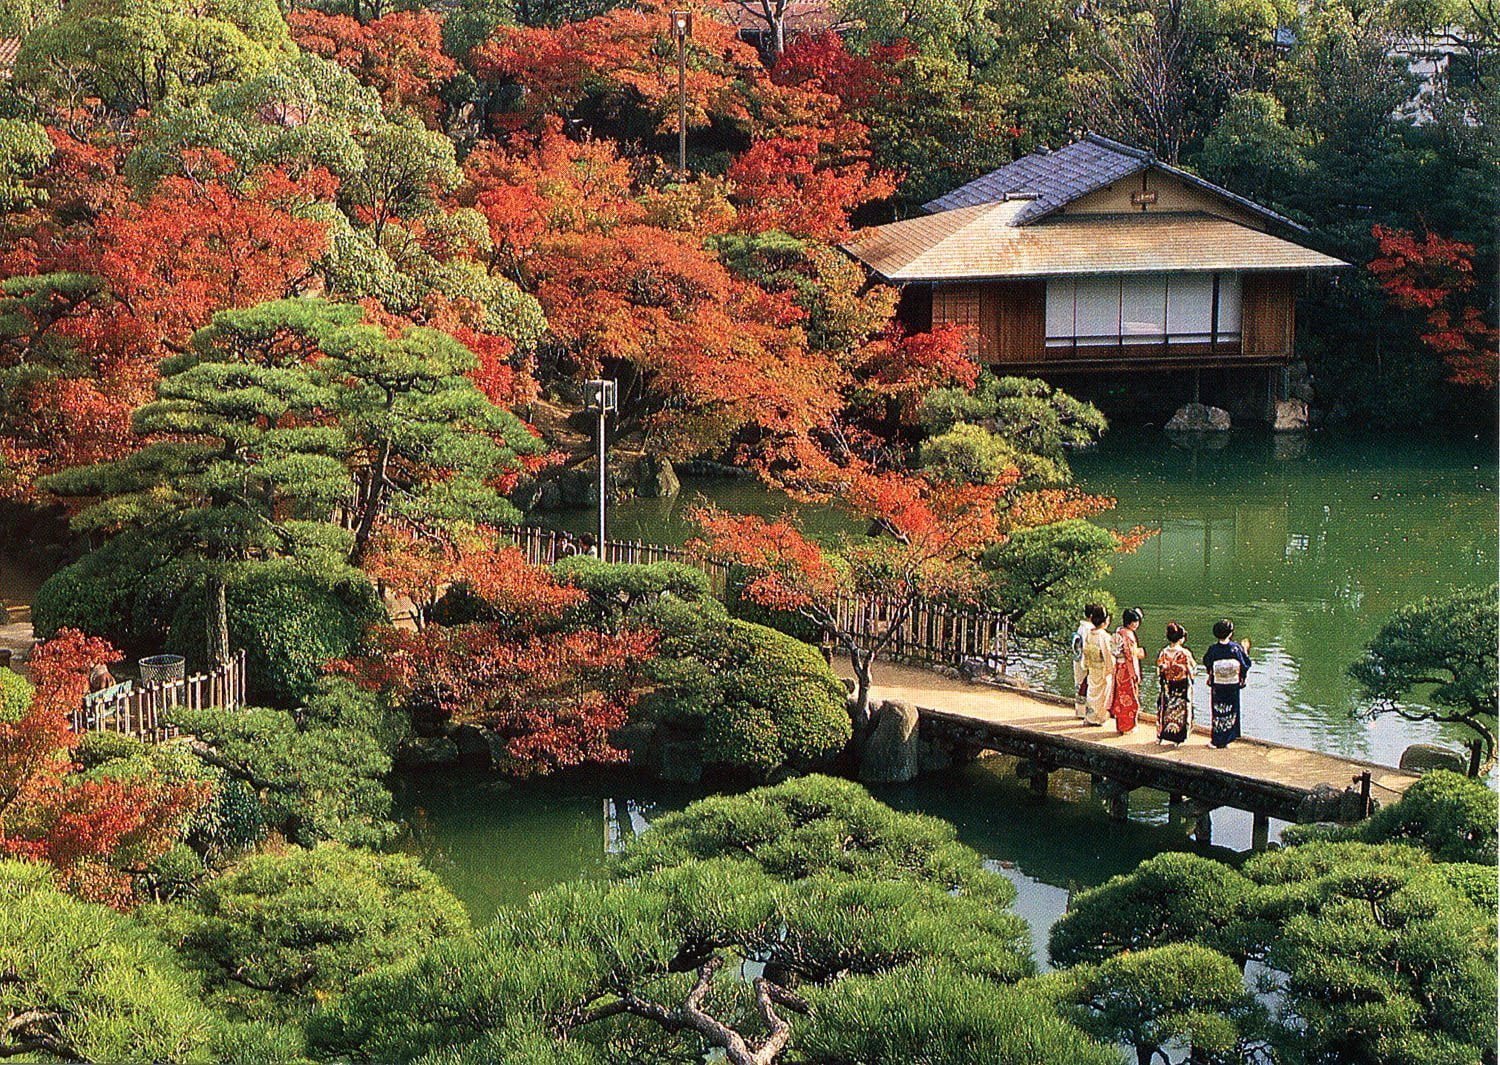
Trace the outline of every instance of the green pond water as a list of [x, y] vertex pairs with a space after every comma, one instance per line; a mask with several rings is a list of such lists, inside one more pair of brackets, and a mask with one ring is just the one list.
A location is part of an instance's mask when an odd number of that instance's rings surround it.
[[[1118, 499], [1105, 521], [1123, 529], [1141, 524], [1159, 532], [1137, 554], [1121, 558], [1108, 584], [1121, 603], [1146, 610], [1145, 641], [1152, 652], [1167, 620], [1181, 620], [1201, 652], [1213, 619], [1228, 614], [1251, 643], [1256, 665], [1243, 703], [1247, 734], [1392, 763], [1409, 742], [1446, 738], [1439, 728], [1391, 719], [1372, 725], [1355, 719], [1356, 695], [1343, 670], [1393, 609], [1421, 595], [1495, 580], [1497, 529], [1494, 441], [1315, 434], [1303, 439], [1237, 431], [1215, 448], [1176, 446], [1158, 431], [1113, 432], [1100, 447], [1073, 460], [1082, 487]], [[430, 861], [480, 921], [551, 883], [600, 871], [608, 853], [663, 812], [682, 807], [698, 794], [618, 777], [584, 778], [511, 788], [481, 781], [412, 784], [401, 797], [411, 827], [407, 845]], [[1128, 825], [1111, 823], [1085, 778], [1055, 773], [1051, 798], [1039, 801], [1014, 779], [1007, 759], [992, 759], [948, 775], [878, 792], [892, 805], [941, 817], [1019, 886], [1018, 907], [1041, 943], [1072, 889], [1097, 884], [1160, 850], [1198, 847], [1158, 793], [1135, 792]], [[677, 500], [637, 500], [611, 507], [611, 536], [677, 543], [691, 532], [686, 514], [705, 498], [729, 510], [776, 514], [790, 505], [747, 481], [691, 483]], [[1214, 813], [1214, 844], [1239, 852], [1250, 846], [1250, 816], [1223, 809]], [[1022, 667], [1042, 683], [1057, 683], [1061, 664], [1055, 652], [1037, 648]], [[834, 511], [805, 512], [810, 526], [835, 531], [843, 521]], [[563, 527], [588, 530], [589, 514], [556, 517]]]

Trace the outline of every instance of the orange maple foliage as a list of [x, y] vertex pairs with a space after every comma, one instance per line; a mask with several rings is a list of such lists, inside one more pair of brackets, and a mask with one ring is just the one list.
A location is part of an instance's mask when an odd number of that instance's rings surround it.
[[442, 50], [442, 17], [430, 10], [396, 11], [364, 23], [345, 15], [331, 15], [311, 9], [294, 10], [286, 17], [294, 39], [300, 47], [349, 69], [363, 83], [376, 89], [388, 110], [407, 109], [418, 115], [429, 128], [439, 129], [446, 107], [439, 93], [444, 83], [458, 73], [458, 64]]
[[763, 137], [733, 161], [728, 172], [739, 211], [736, 227], [745, 232], [776, 230], [817, 240], [836, 241], [850, 233], [849, 215], [858, 207], [893, 196], [898, 184], [894, 175], [873, 168], [864, 149], [864, 127], [850, 122], [797, 134]]
[[[242, 307], [293, 294], [310, 278], [310, 262], [326, 249], [327, 225], [301, 216], [296, 209], [333, 196], [336, 181], [326, 170], [314, 169], [294, 179], [282, 168], [255, 170], [243, 184], [231, 180], [237, 164], [222, 152], [196, 150], [183, 153], [187, 174], [165, 178], [144, 202], [127, 204], [98, 218], [92, 240], [78, 251], [80, 266], [101, 277], [146, 341], [178, 348], [219, 309]], [[91, 340], [106, 346], [122, 322], [96, 321]]]
[[[595, 17], [548, 28], [498, 26], [488, 41], [474, 49], [469, 58], [476, 74], [482, 79], [521, 85], [525, 90], [517, 117], [521, 122], [534, 122], [546, 116], [569, 112], [588, 97], [599, 97], [606, 112], [638, 107], [656, 119], [658, 131], [674, 128], [677, 114], [677, 68], [675, 44], [670, 35], [669, 11], [679, 5], [647, 0], [631, 9], [617, 8]], [[701, 12], [687, 46], [686, 98], [689, 125], [699, 128], [714, 120], [747, 120], [746, 83], [763, 76], [755, 49], [739, 40], [732, 28]]]
[[31, 660], [37, 688], [27, 709], [15, 721], [0, 721], [0, 853], [54, 865], [64, 886], [81, 896], [124, 908], [135, 900], [131, 873], [175, 843], [187, 818], [210, 797], [210, 786], [201, 782], [170, 784], [148, 777], [91, 780], [75, 777], [69, 753], [81, 739], [68, 724], [87, 690], [89, 670], [95, 665], [119, 660], [120, 654], [106, 641], [64, 628], [51, 640], [38, 645]]

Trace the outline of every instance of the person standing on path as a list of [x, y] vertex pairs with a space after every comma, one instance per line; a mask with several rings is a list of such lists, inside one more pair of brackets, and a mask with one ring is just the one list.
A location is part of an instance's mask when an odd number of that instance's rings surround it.
[[1213, 633], [1217, 641], [1205, 653], [1203, 662], [1206, 669], [1211, 701], [1212, 725], [1212, 745], [1221, 748], [1239, 738], [1241, 723], [1240, 695], [1252, 664], [1244, 645], [1233, 640], [1234, 628], [1233, 622], [1226, 618], [1214, 623]]
[[1123, 611], [1122, 623], [1115, 636], [1112, 647], [1115, 664], [1114, 689], [1110, 712], [1115, 719], [1117, 731], [1124, 735], [1134, 729], [1140, 705], [1141, 659], [1145, 656], [1136, 634], [1143, 619], [1143, 611], [1133, 607]]
[[1084, 660], [1084, 645], [1089, 634], [1095, 626], [1090, 619], [1090, 612], [1102, 608], [1093, 603], [1083, 608], [1082, 618], [1071, 641], [1071, 648], [1073, 669], [1074, 703], [1075, 718], [1081, 719], [1085, 717], [1087, 710], [1087, 670]]
[[1113, 695], [1115, 669], [1110, 635], [1108, 630], [1109, 614], [1102, 605], [1094, 604], [1088, 607], [1088, 617], [1093, 626], [1085, 637], [1083, 651], [1086, 691], [1085, 725], [1102, 726], [1108, 717]]
[[1197, 669], [1197, 661], [1186, 645], [1187, 631], [1175, 621], [1166, 626], [1166, 645], [1157, 657], [1158, 685], [1157, 718], [1157, 742], [1183, 743], [1188, 737], [1191, 725], [1191, 681]]

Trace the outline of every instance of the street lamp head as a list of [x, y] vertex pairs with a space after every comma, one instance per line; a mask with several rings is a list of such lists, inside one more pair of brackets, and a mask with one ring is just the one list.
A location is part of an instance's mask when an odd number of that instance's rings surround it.
[[592, 379], [584, 382], [584, 404], [586, 409], [600, 413], [617, 411], [617, 381], [602, 379]]
[[693, 13], [688, 10], [673, 10], [671, 14], [671, 23], [673, 36], [678, 39], [684, 39], [692, 36], [693, 20]]

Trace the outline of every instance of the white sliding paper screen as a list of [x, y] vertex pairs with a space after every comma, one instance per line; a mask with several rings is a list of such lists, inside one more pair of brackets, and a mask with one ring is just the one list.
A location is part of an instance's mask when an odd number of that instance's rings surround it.
[[1071, 277], [1049, 279], [1046, 284], [1046, 338], [1049, 345], [1056, 346], [1065, 344], [1070, 345], [1075, 334], [1075, 282]]
[[1048, 279], [1046, 286], [1046, 342], [1049, 347], [1075, 347], [1129, 345], [1203, 345], [1238, 341], [1241, 329], [1241, 280], [1237, 273], [1217, 275], [1217, 339], [1215, 335], [1216, 276], [1211, 273], [1184, 273], [1180, 274], [1146, 274]]
[[1075, 332], [1078, 345], [1101, 344], [1115, 345], [1121, 330], [1121, 282], [1119, 278], [1079, 278], [1076, 283]]
[[1141, 275], [1125, 277], [1122, 283], [1121, 335], [1123, 343], [1130, 344], [1160, 342], [1166, 331], [1168, 284], [1166, 275]]
[[1211, 339], [1213, 307], [1213, 278], [1211, 274], [1183, 274], [1171, 276], [1168, 293], [1166, 331], [1172, 343], [1205, 343]]

